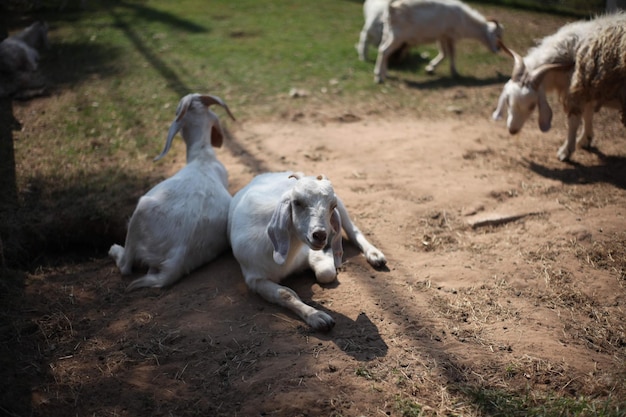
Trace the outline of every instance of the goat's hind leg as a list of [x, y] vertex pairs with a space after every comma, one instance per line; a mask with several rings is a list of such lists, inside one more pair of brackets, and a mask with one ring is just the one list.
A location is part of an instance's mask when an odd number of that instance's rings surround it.
[[126, 289], [126, 291], [131, 291], [140, 288], [146, 287], [161, 288], [169, 286], [176, 282], [183, 276], [185, 272], [183, 268], [183, 257], [182, 253], [178, 253], [165, 261], [158, 267], [151, 265], [147, 274], [140, 278], [133, 280]]
[[375, 83], [382, 83], [386, 77], [389, 59], [391, 55], [403, 45], [403, 43], [398, 41], [394, 38], [392, 34], [387, 34], [387, 36], [383, 36], [383, 40], [379, 46], [378, 51], [374, 72], [375, 76]]
[[436, 57], [429, 62], [425, 69], [426, 72], [431, 75], [434, 74], [435, 69], [447, 55], [446, 50], [445, 39], [441, 39], [438, 43], [438, 53]]
[[108, 253], [110, 257], [114, 259], [119, 270], [122, 275], [129, 275], [132, 271], [133, 261], [133, 256], [130, 250], [127, 250], [123, 247], [117, 244], [113, 244]]
[[304, 303], [296, 293], [291, 289], [264, 278], [246, 278], [246, 282], [249, 288], [256, 292], [267, 301], [280, 305], [287, 308], [292, 311], [300, 317], [310, 326], [315, 330], [324, 331], [328, 331], [334, 327], [335, 321], [331, 316]]

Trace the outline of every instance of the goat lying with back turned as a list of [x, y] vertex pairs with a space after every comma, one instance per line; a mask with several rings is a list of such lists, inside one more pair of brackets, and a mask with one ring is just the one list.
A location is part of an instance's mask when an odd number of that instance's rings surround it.
[[342, 201], [336, 196], [330, 181], [321, 176], [317, 177], [304, 176], [300, 173], [280, 172], [259, 175], [233, 197], [229, 210], [228, 235], [234, 255], [241, 267], [247, 286], [268, 301], [284, 306], [298, 315], [315, 330], [330, 330], [336, 322], [329, 315], [304, 303], [294, 291], [277, 283], [292, 273], [311, 267], [319, 283], [330, 283], [336, 279], [337, 269], [342, 264], [342, 228], [347, 236], [364, 254], [368, 262], [376, 268], [387, 264], [382, 252], [370, 243], [352, 222]]
[[221, 147], [224, 134], [216, 114], [209, 109], [210, 105], [217, 104], [223, 107], [230, 117], [235, 120], [227, 106], [220, 98], [208, 95], [190, 94], [181, 99], [176, 112], [176, 117], [169, 130], [164, 150], [155, 160], [162, 158], [169, 150], [174, 136], [181, 130], [187, 149], [187, 164], [173, 176], [161, 182], [141, 197], [129, 223], [125, 247], [115, 244], [108, 250], [123, 275], [130, 274], [134, 263], [144, 263], [150, 268], [146, 275], [131, 282], [127, 290], [145, 287], [164, 287], [174, 283], [187, 273], [216, 257], [228, 247], [226, 232], [228, 211], [231, 197], [227, 189], [228, 183], [226, 169], [216, 157], [212, 147]]

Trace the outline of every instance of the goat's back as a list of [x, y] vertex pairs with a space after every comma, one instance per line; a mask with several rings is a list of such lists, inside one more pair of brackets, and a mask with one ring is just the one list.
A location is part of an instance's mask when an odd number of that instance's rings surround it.
[[576, 56], [576, 62], [570, 92], [574, 100], [596, 101], [600, 103], [615, 101], [619, 101], [622, 108], [626, 107], [624, 102], [626, 89], [625, 83], [626, 77], [626, 13], [618, 13], [597, 19], [593, 30], [588, 33], [586, 37], [581, 40]]
[[226, 227], [231, 196], [218, 178], [210, 172], [197, 169], [190, 163], [173, 176], [156, 185], [141, 198], [133, 216], [139, 224], [136, 229], [137, 241], [154, 243], [139, 246], [137, 256], [149, 265], [156, 264], [171, 257], [171, 251], [186, 248], [186, 269], [190, 270], [206, 262], [227, 248]]
[[244, 223], [252, 227], [260, 228], [264, 231], [271, 218], [273, 212], [284, 192], [292, 188], [295, 183], [294, 179], [289, 178], [292, 172], [277, 172], [275, 173], [267, 173], [261, 174], [255, 177], [244, 187], [234, 195], [230, 205], [228, 226], [229, 232], [229, 237], [233, 228], [241, 227]]
[[418, 32], [420, 37], [420, 41], [435, 40], [445, 33], [450, 35], [461, 26], [465, 25], [465, 20], [470, 16], [479, 20], [485, 20], [480, 14], [459, 1], [455, 0], [402, 0], [392, 2], [389, 8], [388, 19], [390, 26], [412, 32]]

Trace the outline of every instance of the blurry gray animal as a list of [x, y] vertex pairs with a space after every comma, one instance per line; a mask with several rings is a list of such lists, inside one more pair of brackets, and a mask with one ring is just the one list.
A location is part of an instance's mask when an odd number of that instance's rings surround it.
[[20, 99], [42, 94], [45, 90], [45, 84], [38, 72], [40, 56], [39, 51], [48, 48], [48, 25], [44, 22], [35, 22], [25, 29], [18, 33], [3, 40], [0, 44], [0, 97], [14, 96]]

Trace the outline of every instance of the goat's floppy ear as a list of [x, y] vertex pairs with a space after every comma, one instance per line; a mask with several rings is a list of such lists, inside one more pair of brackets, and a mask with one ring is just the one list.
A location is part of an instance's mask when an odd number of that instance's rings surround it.
[[208, 107], [214, 104], [216, 104], [222, 106], [226, 111], [229, 117], [234, 121], [237, 121], [234, 117], [226, 104], [223, 100], [216, 96], [208, 95], [201, 95], [199, 98], [202, 103], [206, 106]]
[[215, 121], [217, 122], [211, 127], [211, 145], [214, 147], [219, 148], [222, 146], [224, 138], [224, 133], [220, 124], [219, 121]]
[[335, 267], [338, 268], [342, 265], [343, 252], [342, 241], [342, 226], [340, 214], [338, 209], [334, 208], [330, 219], [330, 223], [334, 233], [331, 243], [331, 246], [333, 253]]
[[546, 132], [551, 129], [552, 112], [551, 108], [547, 100], [545, 92], [542, 88], [538, 92], [538, 107], [539, 117], [538, 121], [539, 127], [542, 132]]
[[289, 228], [292, 221], [291, 210], [291, 202], [290, 198], [284, 198], [275, 208], [268, 226], [267, 231], [274, 249], [273, 254], [273, 258], [276, 263], [280, 265], [284, 264], [290, 248], [290, 241]]
[[169, 129], [167, 138], [165, 146], [161, 154], [154, 158], [154, 161], [157, 161], [163, 157], [167, 154], [171, 146], [173, 139], [182, 127], [182, 121], [191, 103], [192, 95], [188, 95], [182, 98], [177, 109], [176, 116]]

